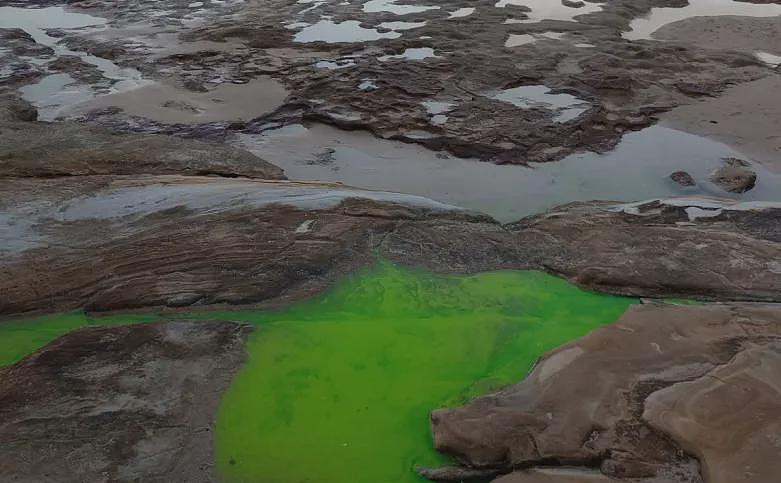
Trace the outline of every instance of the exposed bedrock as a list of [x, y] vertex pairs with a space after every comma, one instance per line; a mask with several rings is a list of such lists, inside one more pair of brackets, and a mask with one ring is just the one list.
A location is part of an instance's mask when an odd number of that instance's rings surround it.
[[[648, 304], [631, 307], [618, 321], [560, 347], [544, 356], [523, 381], [500, 392], [476, 399], [462, 408], [436, 410], [431, 417], [436, 448], [457, 458], [468, 470], [507, 473], [496, 483], [645, 481], [650, 482], [772, 482], [781, 470], [778, 434], [781, 423], [781, 388], [777, 375], [781, 358], [781, 306], [773, 304], [714, 304], [691, 306]], [[454, 468], [425, 471], [427, 476], [446, 481], [446, 475], [458, 473]], [[552, 469], [563, 464], [570, 469]]]
[[182, 174], [236, 176], [269, 179], [285, 179], [282, 169], [246, 151], [225, 145], [211, 144], [169, 136], [137, 134], [118, 134], [107, 130], [69, 122], [59, 123], [35, 122], [36, 111], [29, 103], [7, 94], [0, 97], [0, 178], [11, 177], [44, 178], [48, 177], [111, 174]]
[[473, 272], [506, 268], [542, 269], [563, 275], [583, 286], [614, 293], [656, 297], [670, 296], [777, 301], [781, 299], [781, 237], [778, 206], [699, 199], [676, 199], [621, 205], [606, 202], [574, 203], [505, 227], [488, 217], [421, 197], [358, 189], [332, 184], [280, 182], [189, 176], [83, 176], [46, 179], [17, 178], [11, 183], [0, 183], [0, 243], [4, 250], [0, 265], [0, 314], [72, 309], [111, 310], [142, 307], [256, 303], [302, 297], [321, 291], [339, 277], [382, 256], [401, 263], [423, 266], [438, 272]]
[[247, 304], [266, 300], [295, 291], [301, 296], [323, 288], [334, 278], [373, 261], [378, 253], [394, 260], [454, 271], [473, 271], [524, 266], [510, 234], [490, 218], [419, 197], [346, 188], [342, 186], [202, 177], [90, 177], [84, 176], [44, 180], [20, 179], [0, 185], [2, 205], [7, 214], [0, 218], [3, 248], [0, 314], [40, 309], [53, 310], [81, 307], [98, 310], [165, 305]]
[[656, 297], [674, 296], [729, 300], [781, 301], [781, 203], [745, 202], [700, 198], [672, 198], [625, 204], [610, 202], [587, 202], [564, 205], [537, 216], [529, 217], [508, 226], [517, 236], [518, 245], [529, 257], [532, 263], [564, 276], [581, 285], [612, 293]]
[[79, 329], [61, 337], [12, 366], [0, 368], [0, 477], [4, 481], [116, 481], [203, 482], [216, 480], [212, 468], [212, 436], [218, 403], [244, 359], [244, 338], [250, 330], [248, 326], [231, 322], [173, 321], [128, 326], [94, 327]]

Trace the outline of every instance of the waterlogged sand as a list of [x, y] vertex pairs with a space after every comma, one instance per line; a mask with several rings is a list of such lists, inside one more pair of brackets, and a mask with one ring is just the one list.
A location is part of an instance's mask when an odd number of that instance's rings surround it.
[[654, 39], [661, 40], [675, 41], [710, 49], [757, 51], [766, 51], [770, 53], [781, 54], [781, 18], [777, 17], [762, 18], [731, 15], [733, 16], [701, 17], [696, 17], [683, 20], [666, 25], [657, 30], [653, 35]]
[[[223, 481], [310, 481], [341, 483], [413, 482], [422, 480], [412, 471], [416, 464], [433, 465], [446, 461], [432, 447], [428, 421], [430, 410], [445, 405], [456, 405], [490, 389], [520, 380], [539, 355], [600, 325], [614, 321], [635, 299], [592, 294], [578, 289], [555, 277], [537, 272], [497, 272], [466, 276], [440, 276], [383, 263], [349, 278], [325, 295], [280, 311], [202, 312], [195, 317], [250, 322], [259, 326], [246, 345], [250, 358], [223, 399], [218, 415], [215, 439], [216, 467]], [[79, 313], [0, 324], [0, 364], [10, 364], [64, 333], [84, 325], [154, 321], [154, 314], [91, 318]]]
[[758, 2], [754, 3], [734, 0], [689, 0], [687, 5], [680, 7], [663, 7], [653, 8], [649, 15], [633, 19], [630, 25], [631, 31], [624, 33], [623, 37], [631, 40], [655, 38], [655, 32], [662, 26], [690, 18], [698, 17], [733, 16], [768, 17], [775, 17], [781, 15], [781, 6], [770, 2]]
[[[781, 97], [775, 94], [781, 91], [781, 75], [772, 75], [762, 79], [733, 87], [717, 98], [705, 98], [704, 100], [676, 108], [660, 116], [663, 125], [720, 141], [762, 163], [769, 169], [777, 173], [781, 173]], [[781, 190], [776, 188], [774, 197], [768, 199], [777, 199]]]
[[115, 94], [105, 95], [75, 107], [69, 114], [85, 113], [98, 109], [113, 107], [121, 108], [127, 114], [139, 116], [159, 122], [190, 124], [225, 120], [229, 121], [238, 120], [246, 121], [270, 112], [281, 106], [289, 93], [282, 83], [271, 78], [261, 77], [250, 81], [245, 84], [222, 84], [207, 92], [195, 92], [161, 82], [157, 82], [140, 88]]

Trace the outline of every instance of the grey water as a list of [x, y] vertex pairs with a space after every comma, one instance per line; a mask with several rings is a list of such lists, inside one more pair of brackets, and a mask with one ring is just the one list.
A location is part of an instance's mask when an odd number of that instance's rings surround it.
[[[486, 213], [506, 223], [573, 201], [596, 200], [632, 201], [657, 197], [696, 195], [718, 196], [746, 200], [781, 200], [781, 174], [770, 172], [758, 164], [752, 165], [759, 177], [755, 188], [742, 195], [728, 193], [709, 182], [709, 174], [720, 166], [724, 157], [741, 157], [741, 154], [718, 142], [663, 127], [653, 127], [626, 135], [614, 151], [602, 155], [590, 152], [574, 154], [556, 162], [521, 165], [498, 165], [473, 159], [461, 159], [417, 145], [382, 139], [362, 131], [344, 131], [322, 124], [302, 125], [296, 124], [258, 134], [240, 135], [239, 143], [259, 156], [283, 168], [290, 179], [331, 181], [359, 187], [412, 194]], [[680, 169], [689, 172], [698, 183], [693, 187], [681, 187], [668, 178], [670, 174]]]
[[[136, 88], [145, 85], [148, 81], [144, 80], [142, 75], [137, 69], [122, 67], [109, 60], [82, 52], [72, 50], [60, 43], [60, 38], [49, 36], [48, 29], [57, 29], [85, 31], [105, 28], [107, 20], [86, 14], [67, 11], [62, 7], [30, 8], [0, 7], [0, 28], [20, 28], [26, 32], [38, 43], [54, 49], [54, 57], [65, 55], [79, 56], [83, 61], [96, 67], [105, 78], [113, 81], [109, 92], [119, 92]], [[56, 118], [62, 108], [82, 102], [98, 94], [83, 86], [75, 87], [72, 79], [69, 80], [67, 74], [53, 74], [45, 77], [36, 84], [22, 90], [23, 97], [38, 107], [40, 120], [51, 120]]]

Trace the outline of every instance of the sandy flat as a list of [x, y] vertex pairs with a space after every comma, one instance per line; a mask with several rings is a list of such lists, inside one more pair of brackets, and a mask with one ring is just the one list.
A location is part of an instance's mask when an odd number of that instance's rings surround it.
[[711, 98], [673, 109], [661, 116], [662, 125], [718, 140], [764, 164], [773, 171], [781, 172], [781, 94], [781, 75], [772, 75], [765, 78], [736, 86], [728, 90], [720, 98]]
[[676, 22], [663, 26], [654, 32], [653, 38], [660, 40], [676, 41], [701, 47], [723, 50], [763, 51], [781, 55], [781, 16], [763, 18], [740, 16], [715, 16], [713, 17], [694, 17]]
[[110, 107], [118, 107], [128, 114], [140, 116], [160, 122], [190, 124], [226, 120], [239, 120], [246, 121], [270, 112], [281, 106], [289, 93], [280, 82], [268, 77], [262, 77], [243, 84], [222, 84], [207, 92], [194, 92], [169, 84], [158, 82], [133, 90], [102, 96], [76, 107], [72, 113], [88, 112], [92, 110]]

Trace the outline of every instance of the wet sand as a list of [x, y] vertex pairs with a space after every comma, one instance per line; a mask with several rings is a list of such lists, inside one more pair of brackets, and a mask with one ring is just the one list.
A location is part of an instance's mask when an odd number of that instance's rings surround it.
[[102, 96], [74, 108], [70, 114], [86, 113], [98, 109], [112, 107], [119, 107], [127, 114], [141, 116], [158, 122], [190, 124], [217, 121], [249, 120], [275, 110], [283, 104], [288, 92], [280, 82], [268, 77], [262, 77], [243, 84], [222, 84], [207, 92], [194, 92], [165, 83], [159, 82], [137, 89], [120, 93]]
[[[781, 99], [777, 94], [781, 88], [781, 75], [770, 75], [765, 78], [731, 87], [718, 97], [706, 97], [687, 105], [680, 106], [660, 116], [662, 125], [720, 141], [764, 164], [773, 171], [781, 172]], [[781, 54], [781, 16], [762, 18], [739, 16], [723, 16], [719, 17], [695, 17], [668, 24], [654, 32], [653, 38], [710, 49], [741, 51], [756, 56], [758, 61], [771, 59]]]
[[718, 98], [708, 98], [700, 102], [676, 108], [662, 115], [661, 120], [662, 125], [718, 140], [746, 154], [775, 172], [781, 172], [781, 98], [777, 94], [781, 89], [781, 75], [773, 75], [762, 79], [733, 87]]
[[679, 21], [691, 19], [712, 18], [728, 16], [775, 17], [781, 15], [781, 5], [777, 5], [770, 2], [758, 2], [754, 3], [736, 0], [688, 0], [688, 5], [681, 7], [666, 7], [654, 8], [649, 15], [633, 19], [630, 25], [631, 31], [625, 33], [623, 37], [631, 40], [657, 38], [656, 31], [662, 27]]
[[713, 49], [751, 51], [763, 51], [777, 54], [781, 54], [781, 17], [774, 17], [762, 18], [732, 15], [715, 17], [696, 17], [683, 20], [663, 26], [654, 32], [653, 39], [675, 41], [704, 48]]

